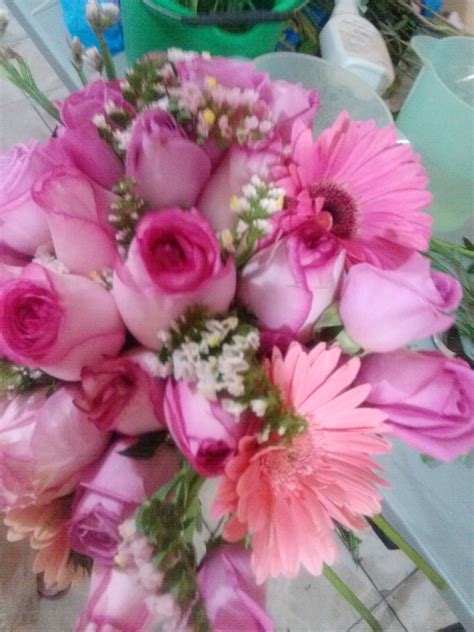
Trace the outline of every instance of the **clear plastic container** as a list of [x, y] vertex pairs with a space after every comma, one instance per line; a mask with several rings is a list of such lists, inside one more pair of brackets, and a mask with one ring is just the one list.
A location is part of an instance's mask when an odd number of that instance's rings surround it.
[[472, 235], [472, 222], [474, 201], [474, 39], [469, 37], [453, 37], [437, 39], [426, 36], [415, 36], [411, 43], [424, 65], [397, 118], [397, 126], [420, 154], [431, 181], [430, 185], [433, 195], [433, 203], [430, 211], [434, 217], [434, 233], [451, 239], [465, 235]]
[[349, 71], [329, 63], [320, 58], [304, 54], [289, 52], [276, 52], [257, 57], [254, 61], [258, 71], [268, 72], [271, 78], [275, 80], [279, 79], [301, 84], [308, 89], [314, 88], [318, 91], [321, 104], [315, 121], [314, 132], [316, 136], [332, 124], [342, 111], [347, 111], [352, 119], [359, 120], [374, 119], [379, 128], [393, 122], [391, 114], [385, 103], [369, 85]]

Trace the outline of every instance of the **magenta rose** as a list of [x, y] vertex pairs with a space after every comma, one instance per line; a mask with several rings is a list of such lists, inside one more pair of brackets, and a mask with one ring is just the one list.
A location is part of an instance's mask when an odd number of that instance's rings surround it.
[[81, 481], [77, 488], [69, 526], [69, 537], [71, 548], [75, 551], [91, 557], [101, 564], [112, 565], [121, 539], [117, 528], [133, 514], [139, 505], [173, 477], [179, 468], [179, 460], [175, 451], [167, 447], [160, 447], [151, 458], [145, 459], [132, 458], [121, 454], [137, 440], [124, 438], [115, 442], [104, 456]]
[[251, 568], [250, 559], [250, 553], [243, 546], [227, 544], [215, 549], [206, 555], [200, 565], [198, 572], [198, 585], [213, 632], [225, 632], [241, 630], [247, 632], [272, 632], [274, 628], [273, 621], [265, 610], [266, 595], [264, 586], [258, 586]]
[[0, 411], [0, 512], [35, 504], [44, 504], [71, 492], [76, 486], [86, 467], [98, 459], [106, 448], [110, 435], [98, 431], [73, 403], [79, 392], [75, 386], [61, 388], [48, 397], [47, 389], [41, 389], [17, 396]]
[[105, 359], [98, 365], [84, 367], [81, 374], [82, 392], [76, 403], [96, 426], [99, 430], [112, 430], [128, 435], [136, 435], [157, 430], [165, 424], [163, 408], [164, 388], [165, 381], [157, 377], [156, 366], [157, 361], [155, 353], [142, 349], [137, 349], [118, 357]]
[[234, 296], [236, 281], [236, 273], [233, 259], [229, 258], [226, 263], [222, 261], [219, 244], [207, 220], [195, 209], [184, 211], [177, 209], [146, 213], [138, 225], [124, 264], [116, 267], [113, 283], [113, 293], [120, 312], [129, 330], [143, 345], [152, 349], [160, 349], [161, 343], [157, 333], [168, 328], [174, 319], [183, 314], [188, 306], [198, 304], [205, 306], [213, 313], [226, 312]]
[[130, 104], [124, 99], [121, 93], [119, 81], [111, 81], [97, 80], [89, 84], [79, 91], [74, 92], [63, 100], [60, 107], [60, 112], [61, 120], [64, 126], [69, 129], [77, 129], [81, 128], [86, 124], [91, 124], [92, 120], [95, 115], [105, 113], [106, 104], [112, 103], [132, 113], [133, 111]]
[[0, 248], [30, 256], [34, 255], [38, 247], [50, 239], [49, 228], [43, 211], [32, 198], [31, 192], [35, 182], [55, 165], [55, 161], [48, 149], [48, 145], [42, 146], [36, 141], [32, 141], [27, 144], [16, 144], [7, 152], [0, 154]]
[[401, 350], [390, 353], [369, 355], [362, 359], [362, 366], [357, 378], [359, 383], [370, 383], [371, 391], [366, 401], [384, 412], [388, 417], [387, 423], [391, 426], [393, 433], [421, 452], [444, 461], [450, 461], [461, 455], [469, 452], [474, 446], [474, 373], [465, 361], [448, 358], [436, 351], [426, 351], [418, 352]]
[[379, 352], [393, 351], [415, 341], [446, 330], [454, 323], [453, 313], [458, 306], [462, 296], [462, 290], [458, 281], [449, 275], [443, 273], [430, 271], [430, 261], [419, 254], [414, 254], [408, 261], [398, 268], [390, 270], [383, 270], [367, 263], [355, 265], [349, 271], [343, 285], [340, 306], [340, 315], [347, 333], [355, 342], [368, 351]]
[[74, 632], [137, 632], [152, 631], [158, 624], [160, 620], [150, 614], [145, 602], [150, 593], [144, 589], [137, 579], [137, 573], [131, 573], [112, 567], [95, 563], [93, 568], [88, 600], [74, 628]]
[[62, 274], [38, 264], [33, 263], [23, 268], [20, 275], [11, 278], [0, 285], [0, 348], [6, 357], [20, 364], [41, 369], [47, 373], [61, 379], [74, 381], [79, 379], [82, 368], [101, 360], [104, 355], [117, 355], [124, 342], [125, 330], [111, 294], [101, 286], [86, 278], [72, 274]]
[[322, 233], [309, 225], [275, 243], [262, 249], [253, 256], [243, 269], [238, 288], [238, 298], [257, 318], [259, 326], [268, 333], [290, 336], [301, 341], [306, 341], [311, 337], [313, 325], [325, 309], [333, 302], [344, 267], [344, 252], [330, 235]]
[[210, 175], [211, 165], [208, 156], [200, 146], [187, 138], [186, 134], [171, 115], [158, 108], [143, 112], [137, 119], [133, 127], [126, 157], [126, 173], [137, 181], [137, 190], [147, 202], [157, 209], [174, 206], [193, 206], [197, 200], [200, 192]]
[[182, 381], [168, 380], [166, 386], [164, 408], [167, 426], [177, 446], [184, 456], [201, 476], [217, 476], [222, 474], [227, 463], [236, 453], [240, 438], [249, 431], [251, 420], [238, 419], [232, 414], [224, 410], [219, 401], [211, 401], [199, 394], [194, 386]]
[[118, 255], [113, 228], [108, 221], [108, 216], [114, 196], [91, 181], [75, 168], [60, 166], [51, 171], [34, 186], [33, 198], [46, 214], [56, 255], [69, 271], [89, 277], [91, 271], [99, 271], [106, 267], [113, 267], [115, 259]]
[[316, 90], [306, 90], [299, 84], [290, 83], [285, 81], [272, 81], [271, 88], [272, 97], [270, 105], [275, 123], [275, 132], [284, 144], [291, 143], [293, 126], [296, 121], [305, 127], [312, 128], [316, 113], [319, 106], [319, 98]]
[[259, 150], [254, 150], [236, 145], [232, 146], [210, 178], [201, 194], [197, 205], [199, 209], [207, 218], [215, 231], [221, 231], [225, 229], [232, 229], [238, 220], [238, 216], [231, 208], [231, 198], [235, 195], [241, 197], [243, 186], [249, 183], [252, 176], [256, 175], [265, 181], [269, 179], [271, 168], [279, 162], [282, 146], [278, 143], [274, 143], [265, 149]]

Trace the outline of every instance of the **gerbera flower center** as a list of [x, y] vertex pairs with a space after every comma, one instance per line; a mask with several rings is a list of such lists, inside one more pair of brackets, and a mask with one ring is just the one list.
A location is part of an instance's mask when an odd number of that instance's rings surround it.
[[275, 488], [280, 488], [283, 494], [300, 486], [301, 482], [306, 476], [310, 476], [314, 471], [315, 453], [309, 432], [294, 438], [290, 446], [283, 449], [271, 450], [262, 457], [261, 462], [262, 473], [265, 472], [267, 477]]
[[309, 192], [311, 199], [324, 198], [324, 203], [320, 212], [316, 217], [315, 220], [319, 227], [330, 232], [343, 239], [350, 239], [354, 234], [356, 227], [356, 220], [357, 208], [354, 198], [335, 183], [321, 183], [323, 184], [311, 185]]

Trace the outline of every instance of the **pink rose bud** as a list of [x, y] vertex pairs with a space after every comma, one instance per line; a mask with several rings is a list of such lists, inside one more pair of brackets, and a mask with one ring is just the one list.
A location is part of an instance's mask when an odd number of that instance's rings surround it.
[[238, 221], [238, 214], [231, 209], [231, 199], [234, 195], [238, 197], [242, 195], [242, 187], [249, 183], [252, 176], [256, 175], [264, 181], [269, 179], [272, 166], [277, 164], [280, 156], [281, 146], [276, 143], [267, 148], [259, 151], [236, 145], [232, 146], [210, 178], [200, 196], [197, 206], [210, 222], [215, 231], [221, 231], [225, 229], [232, 229]]
[[98, 431], [74, 404], [79, 389], [71, 386], [61, 388], [48, 397], [47, 389], [41, 389], [16, 397], [0, 410], [0, 512], [35, 504], [44, 504], [73, 491], [86, 467], [98, 459], [106, 448], [110, 435]]
[[211, 169], [210, 160], [202, 148], [194, 142], [188, 139], [184, 131], [169, 114], [160, 109], [144, 111], [137, 119], [132, 129], [132, 133], [126, 156], [126, 173], [137, 181], [137, 190], [149, 204], [156, 208], [162, 208], [174, 206], [193, 206], [197, 201], [199, 194], [210, 175]]
[[203, 476], [217, 476], [222, 474], [227, 463], [236, 453], [239, 441], [249, 430], [249, 422], [245, 419], [241, 419], [223, 409], [220, 401], [210, 401], [196, 391], [195, 387], [183, 381], [168, 380], [165, 392], [164, 410], [168, 428], [178, 448], [197, 472]]
[[84, 367], [81, 374], [82, 392], [76, 403], [96, 426], [99, 430], [112, 430], [128, 435], [136, 435], [157, 430], [165, 425], [163, 407], [165, 381], [157, 377], [156, 367], [157, 359], [155, 353], [142, 349], [138, 349], [115, 358], [108, 358], [97, 365]]
[[73, 168], [60, 166], [56, 168], [34, 185], [33, 198], [46, 214], [56, 255], [71, 272], [87, 276], [93, 271], [99, 271], [106, 267], [113, 267], [115, 259], [118, 255], [114, 235], [114, 231], [108, 220], [113, 195], [92, 182], [79, 171]]
[[69, 529], [69, 537], [71, 548], [75, 551], [91, 557], [101, 564], [112, 565], [121, 539], [118, 530], [119, 526], [134, 513], [138, 506], [173, 477], [179, 468], [179, 460], [175, 451], [167, 447], [160, 447], [151, 458], [133, 458], [120, 454], [135, 443], [135, 439], [121, 439], [113, 444], [105, 455], [81, 481], [76, 492]]
[[61, 120], [64, 126], [69, 129], [77, 129], [81, 128], [86, 124], [93, 125], [92, 120], [96, 114], [104, 114], [106, 104], [112, 103], [121, 108], [126, 110], [132, 114], [134, 109], [131, 106], [123, 97], [120, 89], [120, 85], [119, 81], [111, 81], [97, 80], [85, 86], [82, 90], [74, 92], [63, 100], [60, 107], [60, 112]]
[[223, 545], [207, 554], [201, 563], [198, 573], [198, 585], [213, 632], [225, 632], [241, 630], [248, 632], [272, 632], [274, 628], [273, 621], [265, 610], [265, 602], [266, 598], [264, 586], [257, 586], [250, 562], [250, 552], [240, 545]]
[[474, 446], [474, 373], [464, 361], [457, 359], [450, 359], [435, 351], [426, 351], [418, 352], [402, 350], [390, 353], [369, 355], [363, 358], [361, 368], [357, 378], [359, 383], [370, 383], [371, 389], [367, 402], [388, 415], [387, 422], [391, 427], [394, 434], [419, 451], [440, 460], [449, 461], [469, 452]]
[[263, 249], [253, 256], [243, 270], [238, 289], [238, 295], [243, 304], [256, 316], [260, 327], [278, 337], [285, 336], [305, 341], [311, 337], [312, 328], [323, 311], [333, 302], [344, 266], [344, 252], [330, 235], [322, 234], [314, 228], [306, 226], [278, 242]]
[[55, 377], [71, 381], [79, 380], [82, 368], [101, 360], [104, 355], [114, 356], [118, 354], [124, 342], [125, 330], [111, 294], [98, 284], [88, 279], [72, 274], [62, 274], [38, 264], [32, 263], [22, 269], [21, 275], [11, 278], [0, 285], [0, 348], [6, 357], [15, 362], [29, 367], [38, 368]]
[[32, 141], [27, 144], [16, 144], [7, 152], [0, 154], [0, 246], [15, 252], [30, 256], [34, 255], [38, 247], [50, 239], [50, 234], [45, 214], [32, 198], [31, 192], [35, 182], [55, 165], [55, 161], [47, 149], [48, 145], [42, 147], [37, 141]]
[[177, 209], [146, 213], [137, 226], [135, 236], [130, 246], [125, 264], [116, 266], [113, 283], [113, 293], [119, 310], [128, 328], [139, 342], [152, 349], [160, 349], [161, 342], [158, 336], [159, 332], [168, 329], [173, 320], [183, 314], [188, 306], [200, 304], [208, 308], [213, 314], [226, 311], [234, 297], [236, 280], [235, 266], [232, 257], [223, 263], [218, 242], [209, 224], [197, 210], [184, 211]]
[[431, 272], [429, 260], [418, 254], [414, 254], [399, 269], [383, 270], [367, 263], [354, 265], [349, 271], [343, 285], [340, 306], [340, 315], [348, 334], [355, 342], [368, 351], [383, 352], [393, 351], [418, 340], [446, 330], [454, 323], [452, 314], [458, 306], [462, 296], [462, 289], [458, 281], [449, 275], [438, 272]]
[[142, 587], [138, 580], [136, 571], [129, 573], [116, 568], [95, 563], [93, 568], [88, 600], [74, 628], [74, 632], [141, 632], [155, 630], [158, 626], [159, 618], [150, 614], [145, 601], [151, 594]]
[[273, 81], [271, 85], [272, 99], [270, 105], [274, 120], [276, 124], [275, 131], [279, 138], [286, 144], [291, 142], [293, 125], [296, 121], [308, 128], [312, 128], [316, 113], [319, 106], [319, 98], [316, 90], [306, 90], [299, 84], [290, 83], [285, 81]]

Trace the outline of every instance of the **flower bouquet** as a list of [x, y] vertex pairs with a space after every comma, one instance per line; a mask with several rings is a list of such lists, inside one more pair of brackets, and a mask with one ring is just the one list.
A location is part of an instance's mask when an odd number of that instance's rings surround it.
[[[330, 568], [338, 555], [338, 536], [366, 529], [368, 518], [391, 536], [440, 587], [443, 580], [379, 517], [384, 479], [377, 457], [390, 451], [390, 435], [396, 435], [421, 452], [441, 460], [452, 460], [474, 446], [474, 377], [467, 364], [434, 351], [409, 351], [408, 344], [450, 328], [462, 291], [456, 278], [433, 270], [425, 254], [430, 240], [429, 193], [423, 168], [410, 146], [398, 144], [394, 126], [379, 129], [370, 121], [351, 121], [345, 112], [314, 141], [311, 128], [318, 109], [318, 93], [257, 73], [252, 64], [172, 50], [141, 58], [120, 81], [98, 79], [56, 105], [59, 125], [49, 142], [17, 145], [1, 156], [0, 259], [0, 504], [10, 541], [27, 540], [37, 552], [33, 568], [48, 590], [61, 591], [91, 570], [90, 597], [75, 626], [78, 631], [200, 630], [229, 631], [273, 630], [273, 624], [265, 609], [265, 580], [274, 576], [296, 577], [302, 566], [315, 575], [324, 574], [375, 629], [380, 629], [373, 616]], [[202, 488], [209, 478], [218, 479], [209, 512], [202, 507]]]

